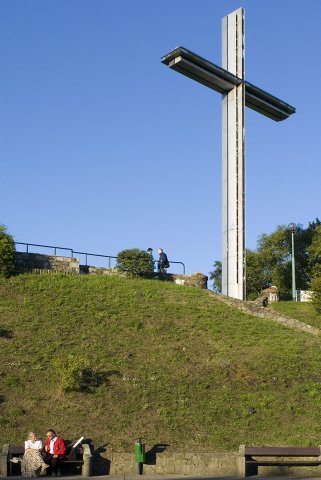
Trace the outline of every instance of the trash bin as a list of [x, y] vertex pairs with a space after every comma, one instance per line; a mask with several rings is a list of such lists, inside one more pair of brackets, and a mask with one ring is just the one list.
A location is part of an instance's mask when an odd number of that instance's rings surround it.
[[138, 439], [138, 440], [135, 444], [135, 458], [137, 465], [138, 474], [141, 475], [142, 475], [143, 471], [143, 465], [145, 461], [146, 456], [145, 453], [145, 443], [141, 440], [143, 439]]

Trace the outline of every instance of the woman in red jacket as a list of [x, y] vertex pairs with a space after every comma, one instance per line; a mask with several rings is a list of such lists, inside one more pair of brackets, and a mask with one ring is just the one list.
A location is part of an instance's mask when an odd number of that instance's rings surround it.
[[50, 464], [52, 476], [61, 476], [60, 468], [59, 468], [61, 460], [65, 455], [66, 451], [65, 443], [63, 439], [59, 436], [56, 433], [52, 428], [47, 431], [44, 452], [44, 460], [49, 466]]

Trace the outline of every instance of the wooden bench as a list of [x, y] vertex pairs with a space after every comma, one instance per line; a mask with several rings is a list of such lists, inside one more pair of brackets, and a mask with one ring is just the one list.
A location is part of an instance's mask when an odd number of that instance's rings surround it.
[[[68, 453], [68, 446], [67, 449], [66, 457], [61, 460], [61, 469], [64, 470], [64, 467], [70, 466], [71, 467], [81, 468], [82, 476], [85, 477], [90, 477], [92, 470], [92, 455], [90, 449], [89, 444], [82, 444], [82, 447], [76, 447], [72, 458], [68, 458], [68, 454], [70, 451], [70, 447]], [[17, 465], [9, 461], [14, 457], [22, 458], [24, 451], [24, 447], [7, 444], [4, 444], [0, 456], [0, 474], [3, 476], [9, 476], [16, 475], [18, 470], [20, 473], [20, 465], [17, 469]]]
[[314, 447], [312, 448], [304, 447], [246, 447], [245, 445], [241, 445], [239, 449], [238, 460], [238, 475], [244, 477], [254, 475], [258, 475], [258, 466], [280, 466], [292, 467], [302, 466], [309, 467], [321, 465], [321, 447]]

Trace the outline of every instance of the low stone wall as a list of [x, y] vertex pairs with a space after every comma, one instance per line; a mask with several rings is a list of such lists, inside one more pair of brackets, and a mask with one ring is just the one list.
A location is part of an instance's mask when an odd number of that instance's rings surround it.
[[15, 260], [16, 270], [18, 273], [22, 273], [36, 271], [50, 272], [79, 273], [79, 259], [75, 258], [66, 257], [60, 256], [53, 256], [33, 253], [15, 252]]
[[[237, 477], [244, 478], [245, 474], [244, 463], [244, 456], [237, 452], [214, 452], [210, 453], [200, 452], [171, 452], [170, 448], [159, 453], [152, 450], [146, 453], [146, 462], [143, 466], [143, 475], [150, 476], [162, 475], [189, 476]], [[131, 478], [137, 473], [137, 466], [134, 453], [108, 452], [105, 457], [100, 457], [101, 462], [97, 462], [93, 472], [94, 475], [120, 475]], [[258, 470], [259, 475], [268, 476], [296, 476], [301, 478], [316, 477], [321, 477], [321, 466], [294, 467], [280, 466], [267, 467], [259, 465]], [[99, 465], [104, 467], [99, 469]]]
[[[61, 256], [53, 256], [42, 254], [19, 252], [15, 252], [15, 259], [16, 269], [18, 273], [34, 272], [41, 273], [52, 273], [57, 272], [69, 274], [105, 275], [122, 276], [126, 276], [126, 274], [114, 268], [104, 268], [81, 265], [79, 259]], [[208, 277], [198, 272], [191, 275], [184, 275], [167, 273], [161, 274], [154, 272], [151, 276], [151, 278], [173, 282], [179, 285], [190, 286], [205, 289], [207, 288]]]
[[[147, 454], [146, 462], [143, 466], [143, 475], [204, 475], [227, 476], [237, 476], [237, 453], [208, 453], [196, 452], [186, 453], [182, 452], [176, 453], [166, 451], [152, 455]], [[116, 452], [107, 454], [106, 465], [108, 465], [108, 471], [95, 473], [114, 475], [132, 475], [137, 473], [137, 466], [134, 453], [123, 453]]]
[[167, 278], [166, 279], [170, 281], [172, 281], [179, 285], [189, 286], [202, 288], [203, 289], [207, 289], [207, 287], [208, 277], [199, 272], [198, 272], [189, 276], [185, 275], [171, 274], [166, 274]]

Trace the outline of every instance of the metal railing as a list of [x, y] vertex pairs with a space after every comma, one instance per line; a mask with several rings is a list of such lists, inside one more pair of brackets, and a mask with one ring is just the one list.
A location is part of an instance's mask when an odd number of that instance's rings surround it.
[[26, 253], [29, 253], [29, 246], [40, 247], [45, 248], [49, 248], [54, 250], [54, 255], [56, 256], [57, 249], [58, 250], [68, 250], [71, 254], [71, 259], [73, 256], [73, 249], [64, 247], [60, 247], [47, 245], [35, 244], [23, 242], [15, 242], [15, 245], [25, 245], [26, 247]]
[[99, 254], [95, 254], [86, 252], [73, 251], [74, 254], [83, 255], [85, 255], [85, 265], [88, 266], [88, 256], [107, 258], [108, 258], [108, 268], [111, 268], [111, 259], [117, 259], [117, 257], [113, 256]]
[[[36, 244], [23, 242], [15, 242], [15, 245], [26, 245], [26, 253], [31, 253], [29, 251], [29, 247], [37, 247], [51, 249], [54, 251], [54, 256], [57, 256], [57, 251], [62, 250], [70, 252], [70, 257], [73, 258], [75, 254], [81, 255], [85, 255], [85, 266], [88, 266], [88, 257], [93, 257], [108, 258], [108, 268], [112, 268], [111, 265], [111, 259], [117, 260], [116, 256], [105, 255], [86, 252], [82, 252], [73, 250], [72, 248], [55, 246], [49, 245]], [[181, 265], [183, 270], [183, 274], [185, 275], [185, 264], [182, 262], [169, 260], [169, 264], [177, 264]], [[154, 264], [157, 265], [157, 260], [154, 260]]]

